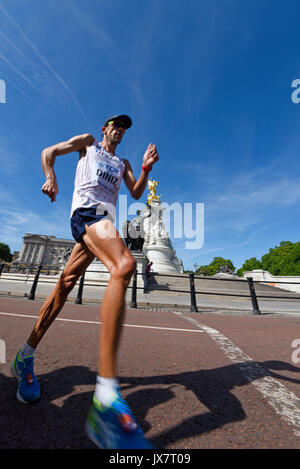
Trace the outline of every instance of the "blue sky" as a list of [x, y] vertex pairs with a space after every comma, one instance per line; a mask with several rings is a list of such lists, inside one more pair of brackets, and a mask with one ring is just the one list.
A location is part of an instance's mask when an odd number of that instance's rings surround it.
[[[118, 148], [118, 154], [129, 159], [137, 177], [140, 170], [142, 156], [149, 142], [157, 144], [161, 159], [152, 172], [153, 178], [159, 181], [158, 192], [166, 203], [205, 203], [205, 227], [203, 248], [195, 250], [185, 250], [186, 239], [174, 239], [173, 244], [186, 269], [195, 264], [209, 264], [214, 256], [229, 258], [238, 269], [246, 259], [255, 256], [259, 258], [282, 240], [299, 241], [300, 163], [300, 105], [292, 102], [292, 81], [300, 77], [300, 33], [299, 22], [300, 6], [298, 1], [240, 0], [105, 0], [0, 0], [0, 78], [6, 83], [6, 103], [0, 103], [0, 241], [9, 244], [12, 250], [20, 250], [23, 235], [27, 232], [70, 238], [69, 217], [77, 157], [75, 153], [57, 158], [55, 166], [59, 188], [58, 200], [53, 204], [40, 192], [44, 180], [40, 159], [41, 149], [79, 134], [89, 132], [99, 139], [101, 123], [109, 116], [125, 112], [132, 117], [134, 124]], [[128, 195], [128, 204], [132, 202], [124, 183], [119, 193]]]

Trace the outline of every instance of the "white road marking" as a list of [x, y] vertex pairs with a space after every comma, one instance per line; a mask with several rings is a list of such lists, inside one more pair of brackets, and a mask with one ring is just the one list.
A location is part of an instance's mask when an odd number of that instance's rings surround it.
[[218, 331], [212, 328], [198, 322], [194, 319], [186, 316], [179, 312], [174, 312], [174, 314], [181, 316], [209, 335], [219, 346], [230, 360], [238, 366], [245, 377], [263, 396], [273, 409], [290, 425], [297, 436], [300, 436], [300, 399], [294, 393], [289, 390], [279, 381], [271, 376], [269, 372], [262, 366], [246, 354], [230, 340]]
[[[142, 328], [147, 329], [163, 330], [170, 331], [188, 332], [201, 333], [204, 331], [197, 329], [190, 330], [192, 329], [172, 328], [163, 327], [155, 326], [135, 325], [127, 324], [123, 324], [124, 327]], [[56, 318], [56, 321], [62, 321], [78, 323], [95, 324], [100, 325], [103, 323], [96, 321], [81, 320], [62, 318]], [[0, 315], [31, 318], [38, 319], [38, 316], [21, 314], [4, 312], [0, 312]]]
[[[194, 319], [186, 316], [178, 311], [173, 313], [192, 323], [197, 328], [196, 330], [150, 326], [124, 324], [125, 327], [130, 327], [151, 329], [186, 332], [206, 332], [219, 346], [230, 360], [238, 366], [248, 382], [252, 384], [263, 396], [270, 405], [291, 427], [296, 435], [300, 437], [300, 400], [294, 393], [289, 390], [279, 381], [271, 376], [269, 372], [245, 353], [229, 339], [218, 331], [206, 325], [199, 323]], [[100, 324], [102, 322], [93, 321], [58, 318], [55, 321], [64, 321], [77, 323]], [[39, 316], [2, 312], [0, 312], [0, 315], [31, 318], [37, 319]]]

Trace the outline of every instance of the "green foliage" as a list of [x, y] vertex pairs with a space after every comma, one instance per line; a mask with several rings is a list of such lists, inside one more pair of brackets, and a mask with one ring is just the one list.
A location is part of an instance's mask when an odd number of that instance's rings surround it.
[[204, 266], [200, 266], [195, 273], [198, 274], [202, 274], [206, 276], [211, 276], [216, 274], [220, 267], [221, 266], [227, 266], [233, 273], [235, 270], [235, 268], [231, 260], [222, 258], [223, 257], [214, 257], [212, 261], [209, 265]]
[[282, 275], [286, 276], [291, 275], [300, 275], [300, 242], [294, 243], [287, 241], [280, 242], [280, 246], [270, 249], [268, 253], [262, 256], [262, 265], [264, 270], [268, 270], [272, 275]]
[[[282, 241], [279, 246], [275, 246], [274, 248], [270, 248], [268, 253], [264, 254], [260, 260], [255, 257], [253, 257], [245, 261], [241, 268], [237, 270], [236, 274], [242, 276], [243, 272], [261, 269], [269, 272], [273, 275], [285, 276], [300, 275], [300, 242]], [[208, 276], [215, 275], [221, 265], [226, 266], [233, 272], [235, 271], [235, 267], [230, 260], [219, 257], [214, 257], [212, 261], [209, 265], [203, 265], [197, 268], [196, 274], [202, 274]]]
[[252, 257], [244, 262], [243, 266], [239, 269], [238, 269], [236, 273], [238, 276], [242, 276], [244, 271], [250, 271], [260, 269], [262, 269], [262, 262], [254, 257]]
[[254, 257], [248, 260], [246, 260], [242, 267], [237, 271], [237, 275], [242, 276], [243, 272], [257, 269], [261, 269], [269, 272], [273, 275], [289, 276], [292, 275], [300, 275], [300, 242], [293, 243], [289, 241], [282, 241], [279, 246], [275, 246], [275, 248], [270, 248], [268, 253], [262, 256], [261, 261], [258, 260]]
[[0, 259], [4, 261], [10, 262], [12, 261], [12, 257], [9, 246], [8, 245], [4, 243], [0, 243]]

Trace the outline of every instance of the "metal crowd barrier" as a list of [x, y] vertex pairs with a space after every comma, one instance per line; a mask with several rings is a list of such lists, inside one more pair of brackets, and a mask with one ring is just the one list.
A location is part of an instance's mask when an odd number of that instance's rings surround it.
[[[189, 282], [189, 290], [173, 289], [168, 288], [168, 292], [176, 292], [188, 294], [190, 295], [190, 312], [199, 312], [197, 307], [196, 294], [247, 298], [251, 299], [253, 315], [260, 315], [261, 313], [258, 303], [258, 298], [281, 299], [291, 299], [291, 297], [283, 296], [257, 295], [255, 288], [255, 283], [262, 284], [268, 284], [268, 281], [254, 281], [252, 277], [247, 277], [247, 280], [239, 279], [229, 279], [197, 276], [193, 273], [189, 273], [185, 275]], [[195, 288], [195, 279], [228, 282], [247, 282], [249, 289], [249, 295], [233, 293], [221, 293], [210, 291], [197, 291]], [[178, 278], [183, 278], [183, 275], [163, 274], [152, 272], [147, 274], [136, 271], [133, 276], [132, 283], [128, 288], [132, 289], [130, 307], [135, 309], [138, 307], [137, 300], [137, 290], [140, 289], [145, 290], [145, 287], [137, 287], [137, 276], [139, 275], [151, 277], [157, 276], [161, 277]], [[42, 269], [44, 269], [49, 275], [50, 267], [39, 265], [35, 269], [35, 276], [28, 297], [29, 300], [34, 300], [37, 287]], [[83, 291], [85, 283], [85, 273], [80, 278], [77, 296], [75, 302], [77, 304], [82, 304]], [[300, 282], [282, 282], [276, 281], [275, 284], [295, 284], [300, 285]], [[167, 291], [164, 289], [155, 287], [151, 285], [151, 290]], [[87, 286], [99, 286], [99, 284], [91, 283], [88, 280]], [[5, 266], [0, 264], [0, 277]], [[109, 274], [109, 271], [100, 271], [96, 273]], [[299, 296], [293, 296], [292, 299], [300, 300]], [[57, 267], [53, 270], [57, 273], [58, 270]], [[14, 279], [23, 281], [23, 279]], [[85, 272], [93, 272], [88, 270]]]

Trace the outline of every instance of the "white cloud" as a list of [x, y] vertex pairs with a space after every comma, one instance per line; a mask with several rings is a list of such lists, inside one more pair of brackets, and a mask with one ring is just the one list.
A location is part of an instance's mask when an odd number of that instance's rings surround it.
[[14, 202], [10, 193], [9, 192], [0, 190], [0, 199], [1, 203], [0, 212], [0, 241], [9, 245], [12, 250], [18, 250], [21, 248], [23, 237], [26, 233], [42, 234], [71, 239], [68, 222], [69, 216], [69, 210], [65, 210], [57, 209], [48, 216], [42, 215], [32, 210], [33, 209], [23, 208]]

